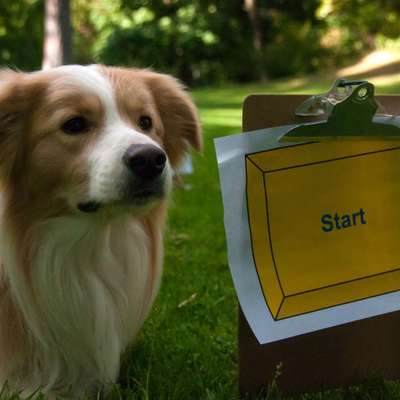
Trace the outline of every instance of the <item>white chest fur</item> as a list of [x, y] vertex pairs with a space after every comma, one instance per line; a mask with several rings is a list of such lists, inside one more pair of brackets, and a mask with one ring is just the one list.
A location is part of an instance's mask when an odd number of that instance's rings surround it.
[[17, 305], [21, 309], [30, 337], [32, 353], [24, 370], [29, 371], [28, 376], [21, 376], [19, 384], [29, 382], [29, 387], [46, 384], [46, 391], [68, 386], [83, 387], [95, 380], [106, 382], [114, 381], [117, 376], [121, 352], [139, 329], [149, 310], [153, 296], [151, 261], [149, 239], [141, 224], [129, 217], [119, 216], [108, 222], [86, 218], [58, 218], [36, 227], [32, 236], [33, 242], [29, 275], [16, 265], [19, 261], [15, 253], [17, 244], [8, 242], [8, 248], [2, 248], [5, 272]]

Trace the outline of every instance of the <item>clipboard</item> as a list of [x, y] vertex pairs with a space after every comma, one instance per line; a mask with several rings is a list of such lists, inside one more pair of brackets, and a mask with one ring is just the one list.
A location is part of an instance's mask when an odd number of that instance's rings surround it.
[[[239, 351], [239, 391], [241, 396], [257, 393], [271, 383], [275, 375], [277, 366], [282, 363], [281, 373], [277, 382], [279, 389], [284, 395], [308, 392], [356, 384], [371, 378], [400, 379], [400, 315], [399, 311], [326, 329], [264, 345], [260, 345], [251, 330], [239, 305], [238, 347]], [[295, 109], [310, 96], [304, 95], [252, 95], [245, 99], [243, 110], [243, 131], [247, 132], [268, 127], [322, 121], [324, 116], [295, 116]], [[376, 96], [380, 104], [391, 114], [397, 114], [400, 107], [400, 96]]]

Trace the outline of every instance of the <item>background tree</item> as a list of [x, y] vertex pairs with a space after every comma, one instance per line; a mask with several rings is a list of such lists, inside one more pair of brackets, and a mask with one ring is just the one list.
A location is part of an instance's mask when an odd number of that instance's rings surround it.
[[262, 81], [265, 81], [266, 77], [262, 57], [262, 51], [264, 46], [263, 33], [260, 24], [260, 20], [259, 11], [258, 7], [257, 0], [244, 0], [244, 5], [249, 17], [251, 23], [253, 34], [253, 45], [257, 60], [257, 66], [256, 66], [259, 70], [259, 75]]
[[65, 64], [71, 63], [71, 31], [70, 8], [69, 0], [45, 0], [44, 31], [42, 68], [45, 69]]

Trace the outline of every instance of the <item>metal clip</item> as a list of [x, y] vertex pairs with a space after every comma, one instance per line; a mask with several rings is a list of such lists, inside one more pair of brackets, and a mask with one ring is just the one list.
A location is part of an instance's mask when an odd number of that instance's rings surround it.
[[362, 81], [349, 81], [342, 79], [337, 79], [334, 83], [330, 90], [326, 93], [321, 94], [312, 96], [302, 103], [296, 108], [295, 113], [298, 116], [318, 116], [330, 113], [334, 105], [342, 101], [346, 98], [352, 93], [354, 89], [354, 85], [362, 83]]
[[327, 120], [301, 125], [291, 130], [280, 139], [281, 142], [310, 140], [339, 139], [400, 139], [400, 118], [396, 116], [384, 115], [374, 116], [379, 106], [374, 97], [374, 86], [366, 81], [355, 81], [339, 79], [334, 84], [328, 93], [310, 97], [297, 108], [295, 112], [297, 116], [315, 116], [328, 115]]

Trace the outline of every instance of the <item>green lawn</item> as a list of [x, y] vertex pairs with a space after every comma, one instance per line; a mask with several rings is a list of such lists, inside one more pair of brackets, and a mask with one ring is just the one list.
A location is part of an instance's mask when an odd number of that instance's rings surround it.
[[[162, 287], [154, 308], [135, 345], [125, 357], [119, 384], [107, 398], [111, 399], [170, 400], [228, 400], [237, 398], [237, 303], [227, 263], [223, 224], [223, 216], [214, 148], [212, 139], [216, 137], [240, 132], [241, 122], [241, 107], [244, 97], [251, 93], [312, 93], [325, 91], [330, 85], [329, 81], [308, 79], [280, 81], [264, 85], [232, 86], [197, 90], [192, 94], [199, 108], [204, 129], [205, 142], [204, 155], [194, 155], [195, 173], [186, 180], [188, 190], [176, 189], [171, 209], [166, 242], [165, 272]], [[381, 400], [400, 399], [400, 384], [373, 381], [362, 386], [323, 394], [305, 395], [299, 398], [306, 400]], [[398, 84], [378, 87], [380, 92], [394, 93], [400, 88]], [[279, 394], [271, 393], [266, 399], [280, 399]]]
[[[249, 93], [319, 93], [327, 90], [332, 82], [319, 79], [280, 81], [267, 85], [230, 86], [195, 90], [193, 96], [199, 108], [204, 130], [205, 144], [204, 155], [194, 157], [195, 173], [187, 179], [190, 190], [176, 190], [170, 216], [166, 245], [165, 273], [162, 288], [154, 309], [141, 334], [140, 339], [129, 355], [128, 368], [123, 368], [121, 384], [132, 388], [132, 395], [123, 398], [154, 399], [219, 399], [224, 400], [237, 398], [237, 329], [236, 310], [237, 304], [227, 263], [223, 224], [223, 216], [213, 138], [240, 132], [241, 126], [241, 109], [243, 100]], [[400, 399], [400, 385], [373, 381], [359, 387], [321, 394], [307, 395], [298, 398], [306, 400], [337, 400], [342, 399], [383, 400]], [[396, 81], [396, 85], [377, 86], [378, 93], [395, 93], [400, 87]], [[270, 394], [269, 400], [279, 399], [279, 394]]]

